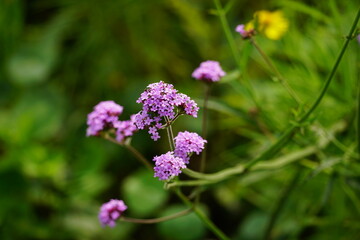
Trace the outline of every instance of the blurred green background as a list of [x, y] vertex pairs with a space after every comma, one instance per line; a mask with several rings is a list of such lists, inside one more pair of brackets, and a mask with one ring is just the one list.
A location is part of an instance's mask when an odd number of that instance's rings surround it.
[[[139, 225], [121, 222], [113, 229], [100, 227], [97, 217], [99, 206], [112, 198], [123, 199], [129, 207], [126, 216], [145, 218], [164, 216], [185, 208], [178, 199], [164, 190], [163, 185], [144, 169], [131, 154], [124, 149], [102, 139], [85, 137], [87, 115], [99, 101], [112, 100], [125, 107], [122, 120], [141, 109], [136, 100], [147, 85], [160, 80], [174, 84], [175, 88], [201, 103], [203, 90], [201, 83], [191, 78], [191, 73], [203, 60], [218, 60], [229, 76], [212, 88], [208, 144], [208, 173], [248, 161], [269, 146], [294, 119], [296, 105], [278, 82], [272, 80], [272, 73], [253, 47], [233, 32], [241, 59], [241, 78], [231, 53], [212, 1], [170, 0], [109, 0], [105, 1], [83, 0], [0, 0], [0, 240], [27, 239], [214, 239], [194, 214], [157, 225]], [[234, 239], [260, 239], [275, 203], [295, 172], [300, 172], [300, 180], [284, 205], [273, 232], [273, 239], [360, 239], [360, 166], [353, 153], [355, 149], [355, 135], [356, 95], [359, 77], [359, 43], [352, 40], [326, 97], [312, 118], [311, 127], [305, 128], [282, 153], [286, 154], [319, 144], [319, 124], [328, 133], [336, 132], [337, 140], [288, 166], [274, 170], [257, 171], [242, 178], [235, 177], [227, 181], [206, 188], [203, 197], [204, 209], [218, 226]], [[237, 24], [249, 22], [256, 10], [282, 10], [290, 23], [289, 30], [281, 40], [273, 41], [258, 35], [257, 41], [306, 104], [310, 104], [328, 75], [354, 19], [358, 5], [358, 1], [289, 1], [283, 0], [259, 1], [221, 1], [228, 10], [227, 17], [232, 30]], [[164, 134], [159, 142], [153, 142], [146, 132], [141, 131], [134, 136], [132, 143], [149, 159], [169, 150]], [[201, 132], [201, 109], [197, 120], [185, 116], [177, 121], [175, 131], [187, 130]], [[256, 104], [245, 88], [245, 82], [250, 82], [255, 92]], [[192, 159], [192, 167], [197, 170], [199, 157]], [[334, 131], [335, 124], [341, 124], [341, 130]]]

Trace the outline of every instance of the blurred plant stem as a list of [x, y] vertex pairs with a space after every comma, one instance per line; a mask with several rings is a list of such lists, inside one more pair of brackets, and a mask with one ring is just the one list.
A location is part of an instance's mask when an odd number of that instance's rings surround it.
[[249, 39], [251, 43], [257, 50], [260, 54], [266, 63], [270, 68], [276, 76], [279, 81], [282, 85], [287, 91], [292, 98], [296, 101], [298, 105], [301, 105], [302, 101], [301, 100], [296, 93], [291, 87], [286, 80], [278, 70], [273, 63], [266, 53], [265, 53], [257, 43], [255, 39], [253, 37]]
[[193, 210], [190, 208], [188, 209], [187, 209], [171, 215], [163, 217], [151, 219], [141, 219], [125, 217], [121, 217], [120, 220], [121, 221], [129, 222], [134, 223], [147, 224], [151, 224], [158, 223], [181, 217], [190, 213]]
[[[204, 86], [204, 96], [203, 109], [202, 128], [202, 136], [206, 141], [207, 135], [207, 128], [208, 102], [209, 97], [210, 93], [211, 83], [206, 83], [205, 81]], [[206, 146], [202, 153], [200, 165], [200, 172], [204, 172], [206, 163], [206, 158], [207, 148]]]
[[229, 238], [212, 222], [198, 206], [199, 205], [194, 205], [180, 190], [179, 188], [174, 189], [174, 190], [178, 197], [189, 207], [193, 210], [200, 219], [208, 228], [210, 230], [220, 239], [223, 240], [227, 240], [231, 239]]
[[[300, 125], [304, 124], [308, 118], [314, 111], [319, 105], [324, 96], [327, 91], [332, 80], [338, 67], [347, 48], [353, 34], [356, 28], [358, 21], [360, 17], [360, 9], [357, 14], [344, 44], [337, 58], [328, 78], [325, 83], [320, 93], [312, 105], [309, 110], [304, 113], [297, 122]], [[258, 157], [249, 162], [245, 167], [247, 169], [251, 167], [258, 162], [272, 157], [282, 149], [292, 138], [292, 137], [299, 128], [299, 125], [294, 125], [287, 129], [277, 142], [264, 152]]]
[[300, 168], [299, 168], [294, 175], [291, 181], [286, 188], [285, 188], [275, 206], [270, 216], [270, 218], [265, 230], [264, 235], [264, 240], [270, 240], [271, 238], [271, 234], [272, 230], [275, 225], [276, 221], [288, 198], [290, 197], [291, 193], [295, 188], [296, 184], [298, 181], [301, 174], [302, 169]]
[[358, 88], [357, 97], [357, 102], [356, 119], [356, 127], [355, 125], [356, 132], [357, 150], [358, 155], [360, 155], [360, 86], [359, 79], [357, 85], [358, 83], [357, 90]]
[[174, 141], [174, 137], [172, 128], [169, 118], [165, 116], [166, 122], [167, 128], [166, 126], [167, 133], [170, 149], [172, 151], [174, 151], [175, 147]]
[[[254, 164], [255, 165], [250, 169], [254, 171], [259, 170], [271, 170], [278, 169], [299, 160], [312, 155], [324, 148], [328, 146], [328, 144], [332, 142], [332, 138], [331, 138], [326, 135], [322, 135], [316, 144], [301, 149], [287, 154], [272, 160], [268, 159], [268, 161]], [[196, 172], [189, 169], [183, 169], [183, 173], [199, 180], [182, 181], [171, 183], [170, 182], [169, 187], [182, 186], [194, 186], [208, 184], [213, 184], [224, 180], [232, 176], [240, 174], [244, 174], [250, 170], [245, 168], [246, 165], [238, 164], [236, 166], [219, 171], [219, 172], [208, 174]], [[346, 126], [343, 122], [339, 122], [332, 127], [330, 135], [333, 135], [344, 130]]]
[[103, 136], [105, 139], [110, 141], [120, 146], [124, 147], [132, 153], [135, 157], [137, 159], [143, 164], [145, 165], [145, 167], [152, 171], [153, 169], [153, 167], [143, 155], [135, 148], [128, 143], [122, 143], [118, 142], [118, 141], [107, 134]]
[[[236, 45], [235, 40], [232, 34], [232, 32], [229, 26], [229, 24], [226, 18], [226, 12], [230, 9], [231, 5], [225, 10], [222, 6], [220, 0], [214, 0], [214, 2], [217, 12], [217, 14], [219, 18], [224, 32], [229, 45], [233, 56], [241, 76], [242, 74], [241, 59], [238, 51]], [[257, 101], [255, 93], [250, 81], [246, 78], [244, 82], [247, 85], [244, 85], [246, 90], [249, 94], [252, 100], [258, 109], [261, 109], [260, 103], [259, 105]]]

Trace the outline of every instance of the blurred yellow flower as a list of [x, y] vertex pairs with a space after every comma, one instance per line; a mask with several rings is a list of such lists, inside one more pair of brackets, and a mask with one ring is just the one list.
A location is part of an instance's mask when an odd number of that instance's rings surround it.
[[254, 16], [254, 20], [250, 21], [245, 27], [245, 30], [255, 29], [259, 32], [264, 34], [267, 38], [274, 40], [278, 40], [279, 39], [284, 35], [288, 28], [289, 24], [288, 20], [283, 16], [283, 12], [281, 11], [276, 11], [272, 12], [264, 10], [259, 11], [255, 12]]

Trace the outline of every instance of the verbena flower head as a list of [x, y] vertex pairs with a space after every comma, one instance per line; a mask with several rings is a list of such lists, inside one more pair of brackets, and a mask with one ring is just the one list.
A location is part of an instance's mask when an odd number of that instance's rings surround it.
[[249, 26], [245, 27], [245, 25], [243, 24], [238, 25], [235, 29], [235, 31], [239, 33], [242, 37], [243, 39], [247, 39], [253, 36], [254, 34], [255, 36], [255, 30], [253, 28], [249, 28]]
[[208, 82], [215, 82], [219, 81], [222, 77], [226, 75], [226, 74], [222, 69], [219, 63], [220, 62], [215, 61], [207, 60], [209, 61], [202, 62], [198, 68], [194, 70], [193, 74], [192, 72], [192, 77], [198, 80], [200, 80]]
[[94, 111], [89, 114], [88, 115], [87, 123], [88, 125], [87, 132], [87, 136], [95, 136], [99, 135], [100, 132], [107, 129], [112, 128], [116, 125], [118, 121], [118, 117], [123, 111], [123, 107], [117, 104], [113, 101], [102, 101], [94, 107]]
[[165, 154], [163, 154], [159, 156], [154, 157], [153, 161], [155, 162], [154, 172], [155, 171], [154, 177], [158, 177], [160, 181], [161, 180], [168, 180], [175, 176], [177, 176], [181, 173], [181, 169], [186, 168], [186, 166], [182, 158], [174, 156], [174, 152], [168, 152]]
[[273, 40], [277, 40], [281, 38], [285, 33], [288, 30], [289, 24], [288, 20], [283, 16], [283, 12], [281, 11], [276, 11], [272, 12], [264, 10], [259, 11], [255, 12], [254, 16], [254, 20], [250, 21], [245, 27], [245, 30], [253, 28], [252, 29], [256, 26], [257, 26], [256, 30], [263, 34], [268, 38]]
[[120, 218], [121, 214], [127, 209], [127, 207], [122, 200], [119, 200], [113, 199], [108, 202], [103, 204], [100, 209], [99, 215], [98, 216], [99, 220], [102, 225], [103, 226], [107, 225], [111, 227], [112, 227], [116, 226], [115, 221]]
[[175, 148], [174, 152], [175, 156], [182, 158], [186, 164], [188, 164], [190, 159], [189, 155], [193, 153], [200, 154], [204, 148], [207, 141], [205, 140], [200, 136], [196, 133], [185, 131], [183, 132], [179, 132], [177, 136], [174, 138], [175, 142]]
[[193, 117], [197, 117], [198, 108], [197, 104], [186, 95], [178, 92], [173, 86], [172, 84], [168, 84], [161, 81], [149, 85], [137, 101], [137, 103], [142, 103], [143, 105], [142, 109], [135, 117], [135, 123], [138, 129], [143, 129], [147, 128], [149, 133], [151, 137], [155, 141], [160, 138], [158, 131], [161, 128], [166, 124], [171, 121], [175, 118], [176, 114], [180, 114], [184, 113]]
[[134, 133], [135, 132], [138, 130], [135, 124], [135, 115], [132, 115], [130, 119], [130, 120], [123, 121], [119, 121], [115, 124], [116, 132], [116, 140], [121, 143], [128, 137], [132, 136]]

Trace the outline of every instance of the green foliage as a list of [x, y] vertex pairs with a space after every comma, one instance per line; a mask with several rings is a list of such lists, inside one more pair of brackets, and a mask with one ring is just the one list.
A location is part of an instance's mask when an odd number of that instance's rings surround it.
[[[211, 173], [240, 164], [245, 164], [265, 150], [308, 109], [318, 94], [331, 70], [358, 8], [356, 1], [285, 1], [281, 0], [263, 1], [236, 0], [222, 1], [232, 31], [237, 24], [248, 22], [255, 11], [281, 9], [290, 22], [289, 30], [281, 40], [273, 41], [256, 35], [257, 42], [301, 99], [300, 106], [293, 100], [255, 48], [233, 31], [241, 70], [237, 67], [212, 1], [171, 0], [105, 1], [85, 0], [74, 1], [64, 0], [47, 1], [1, 0], [0, 6], [0, 239], [197, 239], [214, 238], [194, 213], [172, 220], [154, 225], [143, 225], [121, 222], [114, 229], [102, 228], [98, 222], [97, 216], [100, 205], [112, 198], [124, 199], [129, 208], [125, 215], [131, 217], [168, 216], [183, 209], [176, 198], [151, 173], [146, 171], [127, 150], [102, 139], [86, 138], [86, 116], [100, 100], [113, 100], [125, 107], [122, 119], [126, 119], [141, 108], [134, 102], [149, 83], [161, 80], [171, 83], [203, 106], [202, 84], [192, 79], [191, 74], [201, 61], [209, 59], [218, 60], [228, 75], [211, 89], [209, 120], [207, 172]], [[302, 169], [301, 177], [283, 205], [272, 232], [272, 239], [359, 239], [360, 191], [359, 177], [360, 171], [357, 152], [358, 104], [357, 96], [359, 81], [359, 43], [354, 39], [350, 44], [326, 95], [320, 105], [289, 143], [279, 154], [256, 165], [248, 174], [241, 177], [234, 176], [216, 184], [207, 185], [202, 200], [211, 218], [227, 234], [235, 239], [260, 239], [283, 191], [298, 169]], [[132, 138], [132, 143], [148, 160], [169, 150], [164, 132], [159, 142], [153, 142], [145, 131], [141, 131]], [[202, 109], [197, 120], [183, 117], [176, 121], [175, 131], [191, 130], [201, 132]], [[190, 167], [197, 171], [199, 158], [194, 156]], [[185, 188], [185, 192], [190, 192], [193, 188]]]
[[[184, 240], [189, 240], [202, 239], [205, 233], [205, 226], [198, 217], [193, 213], [189, 213], [191, 214], [174, 219], [168, 221], [162, 222], [158, 224], [158, 228], [160, 233], [165, 239]], [[167, 216], [181, 211], [187, 209], [183, 206], [179, 205], [171, 205], [161, 213], [161, 216]]]
[[129, 178], [125, 179], [122, 185], [123, 189], [124, 198], [126, 202], [129, 207], [129, 212], [132, 212], [134, 216], [141, 217], [146, 217], [163, 206], [166, 200], [167, 200], [168, 192], [164, 191], [163, 187], [163, 183], [154, 178], [152, 173], [146, 170], [141, 170], [131, 175]]

